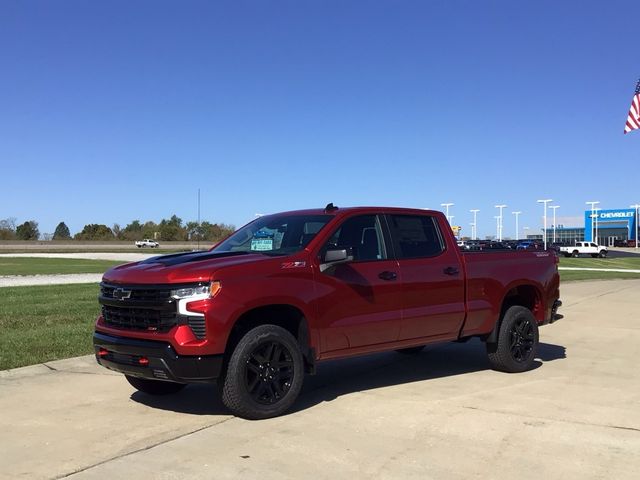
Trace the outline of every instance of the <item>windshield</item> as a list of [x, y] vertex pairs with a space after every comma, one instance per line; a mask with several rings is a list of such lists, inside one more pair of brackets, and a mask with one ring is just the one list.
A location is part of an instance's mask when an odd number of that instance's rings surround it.
[[246, 225], [234, 233], [227, 239], [210, 251], [215, 252], [235, 252], [258, 253], [270, 255], [288, 255], [302, 250], [330, 220], [333, 216], [327, 215], [275, 215], [261, 217]]

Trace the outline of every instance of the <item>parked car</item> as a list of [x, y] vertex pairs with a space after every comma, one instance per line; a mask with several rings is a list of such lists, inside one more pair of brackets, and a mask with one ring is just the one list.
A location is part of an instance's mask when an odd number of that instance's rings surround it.
[[604, 259], [607, 255], [608, 251], [607, 247], [597, 245], [596, 243], [590, 242], [576, 242], [575, 246], [564, 246], [560, 247], [560, 252], [566, 257], [577, 257], [588, 254], [595, 258], [599, 257]]
[[134, 388], [150, 395], [177, 393], [190, 383], [218, 382], [223, 403], [237, 416], [252, 419], [270, 418], [288, 411], [300, 393], [305, 374], [313, 374], [320, 362], [393, 349], [403, 354], [417, 353], [427, 344], [478, 338], [485, 343], [489, 364], [496, 370], [521, 373], [533, 366], [539, 339], [538, 327], [556, 321], [559, 302], [558, 257], [548, 252], [494, 250], [485, 252], [461, 251], [442, 212], [397, 208], [338, 208], [330, 204], [325, 209], [305, 210], [263, 216], [251, 222], [208, 251], [164, 255], [110, 269], [103, 275], [99, 298], [101, 312], [96, 322], [93, 340], [97, 361], [106, 368], [123, 373]]
[[144, 248], [148, 247], [151, 248], [155, 248], [159, 247], [159, 243], [157, 241], [149, 239], [143, 239], [143, 240], [135, 242], [135, 246], [139, 248]]
[[534, 240], [525, 240], [519, 242], [516, 247], [517, 250], [544, 250], [544, 244], [542, 241]]

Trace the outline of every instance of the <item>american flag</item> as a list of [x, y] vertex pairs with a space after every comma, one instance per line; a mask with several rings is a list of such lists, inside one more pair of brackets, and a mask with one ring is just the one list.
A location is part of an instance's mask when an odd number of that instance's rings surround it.
[[640, 79], [636, 86], [635, 92], [631, 104], [628, 114], [624, 131], [625, 134], [633, 130], [640, 128]]

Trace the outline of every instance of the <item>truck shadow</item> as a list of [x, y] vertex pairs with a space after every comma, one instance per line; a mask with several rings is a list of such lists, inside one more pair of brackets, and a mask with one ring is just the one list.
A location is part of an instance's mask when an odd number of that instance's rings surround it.
[[[484, 344], [478, 340], [471, 340], [465, 344], [451, 343], [428, 347], [418, 354], [406, 355], [390, 352], [321, 363], [318, 367], [317, 374], [313, 376], [307, 376], [300, 396], [290, 412], [304, 410], [321, 403], [331, 401], [341, 396], [359, 392], [488, 370], [489, 366], [486, 356]], [[137, 391], [130, 396], [132, 400], [153, 408], [197, 415], [230, 415], [222, 403], [215, 385], [191, 385], [178, 394], [163, 396], [152, 396]], [[566, 350], [564, 346], [544, 343], [540, 343], [536, 360], [533, 369], [539, 368], [543, 363], [566, 358]]]

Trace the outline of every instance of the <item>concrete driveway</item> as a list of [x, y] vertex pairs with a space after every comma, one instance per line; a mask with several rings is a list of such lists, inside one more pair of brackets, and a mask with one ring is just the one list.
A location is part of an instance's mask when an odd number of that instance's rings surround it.
[[121, 376], [98, 368], [89, 356], [0, 373], [0, 478], [216, 478], [313, 478], [317, 479], [366, 478], [467, 479], [471, 478], [568, 479], [637, 478], [640, 471], [640, 314], [640, 280], [572, 283], [562, 286], [564, 320], [541, 329], [540, 361], [535, 369], [520, 375], [489, 371], [482, 344], [473, 342], [432, 347], [413, 358], [391, 353], [323, 364], [316, 377], [309, 377], [294, 413], [276, 419], [252, 422], [230, 417], [216, 398], [214, 387], [196, 385], [173, 397], [154, 398], [135, 392]]

